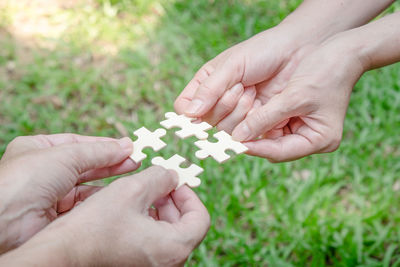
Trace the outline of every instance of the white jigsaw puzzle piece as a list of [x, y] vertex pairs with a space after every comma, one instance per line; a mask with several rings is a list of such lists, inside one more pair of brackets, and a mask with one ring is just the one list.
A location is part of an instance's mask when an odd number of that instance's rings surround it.
[[152, 164], [164, 167], [164, 168], [173, 170], [177, 172], [179, 178], [179, 182], [177, 188], [178, 188], [184, 184], [186, 184], [191, 187], [197, 187], [201, 184], [201, 180], [196, 176], [203, 172], [202, 168], [192, 163], [189, 167], [185, 168], [180, 167], [181, 164], [186, 161], [184, 158], [176, 154], [170, 158], [166, 160], [161, 157], [156, 157], [152, 159]]
[[160, 124], [167, 129], [172, 129], [170, 128], [178, 127], [182, 129], [174, 133], [182, 139], [192, 136], [196, 136], [196, 138], [201, 139], [205, 139], [208, 137], [208, 133], [206, 131], [212, 128], [212, 126], [206, 122], [196, 123], [191, 123], [196, 118], [190, 118], [184, 115], [178, 115], [174, 112], [168, 112], [164, 115], [168, 120], [161, 121]]
[[137, 163], [141, 162], [141, 161], [147, 157], [148, 156], [141, 151], [145, 148], [150, 147], [155, 151], [158, 151], [166, 146], [166, 142], [165, 144], [160, 138], [166, 135], [166, 130], [161, 128], [158, 129], [153, 132], [149, 131], [147, 128], [143, 127], [142, 127], [134, 132], [134, 133], [138, 138], [137, 140], [133, 142], [133, 152], [130, 157], [133, 160]]
[[227, 150], [233, 150], [236, 154], [240, 154], [245, 152], [249, 149], [240, 142], [234, 141], [230, 135], [224, 131], [220, 131], [213, 136], [219, 140], [215, 143], [210, 142], [207, 140], [201, 140], [194, 143], [200, 149], [195, 153], [196, 157], [200, 159], [204, 159], [210, 156], [220, 163], [223, 163], [231, 157], [224, 152]]

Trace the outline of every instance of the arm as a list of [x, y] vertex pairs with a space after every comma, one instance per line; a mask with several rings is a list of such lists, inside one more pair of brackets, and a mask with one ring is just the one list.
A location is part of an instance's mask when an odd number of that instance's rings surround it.
[[293, 33], [295, 35], [305, 35], [319, 40], [323, 40], [337, 33], [363, 25], [374, 18], [395, 1], [393, 0], [315, 0], [305, 0], [295, 11], [282, 21], [281, 25], [286, 28], [288, 24], [297, 28]]
[[[73, 240], [68, 240], [68, 233], [64, 233], [64, 235], [60, 236], [61, 232], [54, 231], [45, 229], [47, 230], [39, 234], [20, 247], [9, 252], [0, 257], [0, 265], [5, 266], [41, 266], [45, 267], [49, 266], [80, 266], [85, 260], [83, 259], [80, 251], [72, 252], [74, 250], [80, 245], [73, 242]], [[84, 240], [80, 241], [84, 244]], [[54, 227], [52, 227], [55, 231]]]
[[363, 27], [346, 32], [339, 36], [338, 37], [339, 41], [351, 44], [351, 49], [358, 54], [365, 71], [389, 65], [400, 61], [400, 12], [395, 13], [373, 22]]
[[184, 89], [175, 102], [175, 108], [178, 113], [184, 113], [191, 117], [197, 117], [230, 133], [245, 117], [247, 113], [251, 110], [266, 104], [273, 96], [279, 94], [287, 85], [290, 78], [301, 61], [325, 40], [338, 33], [362, 25], [371, 20], [391, 4], [394, 0], [306, 0], [291, 14], [281, 22], [278, 26], [260, 33], [253, 37], [226, 50], [204, 65], [196, 74]]

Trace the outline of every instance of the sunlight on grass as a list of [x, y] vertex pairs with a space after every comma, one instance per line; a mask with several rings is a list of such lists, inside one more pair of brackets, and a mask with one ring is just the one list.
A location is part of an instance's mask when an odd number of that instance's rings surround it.
[[58, 1], [48, 0], [20, 1], [6, 0], [0, 6], [0, 11], [3, 15], [2, 24], [12, 35], [26, 45], [36, 45], [43, 48], [56, 49], [62, 43], [74, 44], [78, 48], [92, 49], [98, 53], [115, 56], [122, 47], [129, 47], [134, 50], [136, 43], [142, 43], [147, 40], [147, 32], [153, 31], [158, 25], [159, 19], [164, 13], [163, 6], [157, 1], [134, 1], [122, 8], [117, 4], [113, 5], [108, 1]]

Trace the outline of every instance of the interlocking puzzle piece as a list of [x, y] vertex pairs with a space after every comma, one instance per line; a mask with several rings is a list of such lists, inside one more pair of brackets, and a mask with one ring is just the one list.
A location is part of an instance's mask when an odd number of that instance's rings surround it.
[[133, 142], [133, 152], [130, 157], [133, 160], [137, 163], [141, 162], [141, 161], [147, 157], [148, 156], [141, 151], [145, 148], [150, 147], [155, 151], [158, 151], [166, 146], [166, 142], [165, 144], [160, 138], [166, 135], [166, 130], [160, 128], [152, 132], [147, 129], [148, 128], [142, 127], [141, 128], [135, 131], [134, 133], [138, 138], [137, 140]]
[[231, 150], [238, 154], [246, 152], [248, 148], [240, 142], [234, 141], [230, 135], [224, 131], [220, 131], [213, 136], [219, 140], [215, 143], [210, 142], [207, 140], [201, 140], [194, 143], [200, 149], [195, 153], [196, 157], [200, 159], [204, 159], [210, 156], [220, 163], [223, 163], [231, 157], [224, 152], [227, 150]]
[[152, 159], [152, 164], [164, 167], [164, 168], [173, 170], [177, 172], [179, 178], [179, 182], [177, 188], [178, 188], [184, 184], [186, 184], [191, 187], [197, 187], [201, 184], [201, 180], [196, 176], [203, 172], [202, 168], [192, 163], [188, 168], [181, 168], [180, 165], [187, 160], [184, 158], [176, 154], [170, 158], [166, 160], [161, 157], [156, 157]]
[[191, 123], [196, 118], [190, 118], [184, 115], [178, 115], [174, 112], [168, 112], [164, 115], [168, 120], [161, 121], [160, 124], [167, 129], [172, 129], [170, 128], [178, 127], [182, 129], [174, 133], [178, 136], [183, 139], [191, 136], [195, 136], [199, 139], [205, 139], [208, 137], [208, 133], [204, 132], [212, 128], [212, 126], [206, 122], [196, 123]]

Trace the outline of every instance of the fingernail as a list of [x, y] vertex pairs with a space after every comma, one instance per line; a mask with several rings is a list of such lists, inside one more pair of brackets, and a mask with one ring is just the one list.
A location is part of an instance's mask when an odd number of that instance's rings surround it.
[[233, 139], [239, 141], [245, 141], [250, 137], [251, 133], [251, 132], [247, 124], [247, 123], [244, 122], [238, 129], [234, 130], [234, 131], [232, 135]]
[[198, 99], [193, 99], [195, 100], [192, 100], [191, 104], [188, 109], [187, 112], [189, 114], [195, 115], [201, 108], [203, 104], [203, 101]]
[[232, 87], [230, 91], [231, 91], [232, 94], [237, 95], [238, 95], [242, 92], [243, 88], [242, 84], [238, 83], [240, 84], [237, 84], [233, 87]]
[[131, 153], [133, 148], [133, 144], [132, 140], [128, 137], [123, 137], [125, 138], [122, 138], [117, 141], [123, 150], [128, 153]]

